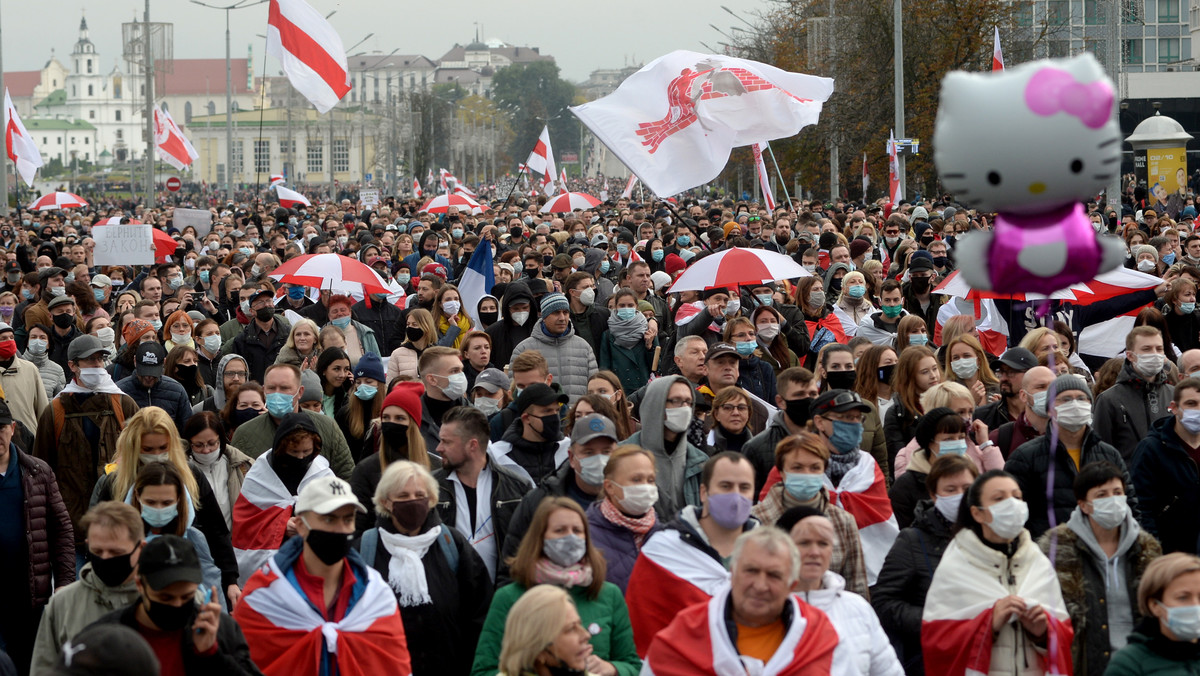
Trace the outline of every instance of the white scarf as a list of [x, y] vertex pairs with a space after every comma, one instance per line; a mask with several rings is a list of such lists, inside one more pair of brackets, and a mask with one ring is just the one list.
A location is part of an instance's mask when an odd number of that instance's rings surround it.
[[412, 537], [391, 533], [379, 528], [380, 541], [391, 556], [388, 573], [388, 584], [397, 595], [401, 607], [412, 607], [431, 603], [425, 571], [421, 560], [440, 534], [444, 525], [423, 534]]

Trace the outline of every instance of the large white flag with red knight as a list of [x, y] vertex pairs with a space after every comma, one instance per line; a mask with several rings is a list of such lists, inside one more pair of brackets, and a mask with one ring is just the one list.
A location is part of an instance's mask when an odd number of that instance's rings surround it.
[[303, 0], [270, 0], [266, 52], [279, 60], [291, 84], [322, 114], [328, 112], [351, 88], [345, 49], [339, 35], [329, 22]]
[[543, 189], [547, 195], [551, 195], [555, 192], [554, 183], [557, 177], [557, 170], [549, 135], [548, 126], [545, 126], [535, 146], [528, 158], [526, 164], [527, 170], [531, 173], [538, 176]]
[[177, 170], [181, 170], [198, 158], [198, 153], [175, 122], [169, 112], [164, 108], [154, 108], [155, 147], [158, 155], [161, 160], [169, 164]]
[[4, 92], [4, 133], [8, 158], [14, 162], [18, 173], [28, 186], [33, 187], [33, 182], [36, 170], [44, 165], [38, 148], [28, 133], [11, 101], [7, 87]]
[[806, 126], [817, 123], [823, 104], [833, 92], [833, 79], [784, 71], [766, 64], [738, 58], [679, 50], [658, 58], [624, 81], [612, 95], [570, 109], [594, 134], [657, 195], [673, 195], [715, 179], [723, 169], [733, 148], [793, 136]]
[[776, 207], [775, 199], [770, 186], [769, 176], [763, 155], [763, 151], [770, 145], [766, 142], [760, 143], [756, 143], [752, 145], [752, 150], [756, 168], [756, 172], [763, 195], [764, 203], [768, 210], [773, 212]]

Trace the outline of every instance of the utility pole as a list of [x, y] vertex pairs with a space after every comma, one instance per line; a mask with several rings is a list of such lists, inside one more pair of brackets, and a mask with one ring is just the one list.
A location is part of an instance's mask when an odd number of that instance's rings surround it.
[[153, 208], [155, 187], [154, 167], [155, 139], [153, 113], [154, 106], [153, 77], [154, 66], [152, 48], [150, 14], [150, 0], [145, 0], [144, 31], [145, 104], [144, 108], [146, 137], [145, 159], [146, 171], [146, 202], [144, 206], [148, 209]]
[[[903, 48], [903, 25], [902, 0], [894, 0], [894, 23], [893, 28], [894, 36], [894, 115], [895, 133], [897, 138], [905, 138], [905, 132]], [[906, 157], [897, 151], [897, 156], [899, 180], [899, 190], [902, 200], [906, 192]]]
[[334, 170], [334, 119], [336, 112], [336, 105], [329, 112], [329, 139], [328, 160], [329, 180], [330, 202], [336, 201]]
[[[6, 147], [4, 155], [0, 155], [0, 217], [4, 217], [8, 215], [8, 166], [7, 149]], [[0, 30], [0, 96], [5, 90], [3, 71], [3, 58], [2, 60], [3, 45], [2, 30]]]

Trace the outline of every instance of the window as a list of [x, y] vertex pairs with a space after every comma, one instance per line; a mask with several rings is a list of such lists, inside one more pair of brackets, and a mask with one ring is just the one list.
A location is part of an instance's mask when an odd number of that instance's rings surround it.
[[184, 115], [185, 119], [185, 123], [190, 123], [192, 118], [192, 103], [189, 101], [185, 103]]
[[75, 143], [76, 145], [76, 137], [71, 137], [70, 140], [70, 144], [74, 145]]
[[265, 173], [270, 171], [270, 141], [267, 139], [256, 139], [254, 142], [254, 149], [255, 171], [259, 173]]
[[58, 145], [62, 145], [62, 137], [56, 137], [56, 144]]
[[72, 97], [78, 96], [77, 95], [77, 89], [75, 85], [72, 85]]
[[1180, 38], [1160, 38], [1158, 41], [1158, 62], [1161, 64], [1170, 64], [1180, 61]]
[[1065, 40], [1052, 40], [1048, 42], [1049, 58], [1064, 58], [1068, 56], [1069, 52], [1069, 41]]
[[93, 96], [94, 94], [94, 86], [89, 84], [87, 88], [87, 95], [89, 96]]
[[88, 137], [84, 137], [83, 142], [83, 144], [88, 145], [90, 142], [90, 138]]
[[1158, 0], [1158, 23], [1178, 23], [1180, 20], [1180, 0]]
[[1052, 25], [1061, 26], [1069, 24], [1070, 18], [1070, 10], [1068, 0], [1048, 0], [1047, 5], [1047, 24]]
[[1028, 27], [1033, 25], [1034, 10], [1032, 1], [1023, 1], [1016, 4], [1015, 19], [1018, 26]]
[[122, 121], [122, 111], [118, 109], [114, 111], [115, 115], [115, 121], [119, 122]]
[[115, 133], [115, 137], [117, 141], [122, 141], [123, 139], [123, 130], [118, 129]]
[[1106, 63], [1107, 53], [1106, 47], [1107, 45], [1107, 40], [1089, 40], [1091, 39], [1085, 41], [1085, 50], [1092, 52], [1098, 61], [1102, 64]]
[[315, 139], [309, 138], [307, 145], [307, 172], [322, 172], [324, 163], [323, 154], [323, 141], [320, 139]]
[[1104, 25], [1106, 22], [1106, 12], [1105, 5], [1108, 0], [1085, 0], [1084, 5], [1084, 12], [1085, 24], [1090, 25]]
[[93, 72], [93, 63], [91, 59], [87, 59], [86, 61], [86, 65], [87, 73], [90, 74]]
[[209, 101], [206, 106], [207, 114], [210, 115], [216, 115], [216, 107], [215, 102]]
[[243, 171], [243, 140], [233, 140], [232, 151], [232, 158], [231, 169], [233, 173], [238, 174]]
[[1123, 23], [1130, 24], [1139, 24], [1143, 23], [1143, 0], [1121, 0], [1122, 8], [1122, 15]]
[[350, 168], [349, 155], [349, 144], [347, 140], [343, 139], [334, 139], [332, 149], [332, 164], [334, 173], [344, 172], [348, 172]]
[[48, 137], [43, 137], [43, 145], [48, 145]]
[[95, 110], [89, 110], [89, 119], [95, 119], [96, 115], [95, 114]]
[[1126, 64], [1143, 64], [1143, 40], [1127, 40], [1123, 41], [1123, 62]]
[[113, 77], [113, 96], [118, 99], [122, 98], [122, 79], [119, 77]]

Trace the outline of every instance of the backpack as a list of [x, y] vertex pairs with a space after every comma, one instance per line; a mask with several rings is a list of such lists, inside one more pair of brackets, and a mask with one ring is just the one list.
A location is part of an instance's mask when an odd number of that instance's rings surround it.
[[[449, 528], [443, 524], [441, 532], [437, 538], [437, 544], [447, 560], [452, 573], [457, 574], [459, 559], [459, 553], [455, 545]], [[364, 532], [359, 545], [359, 551], [368, 566], [373, 567], [380, 540], [378, 528], [372, 528]]]
[[61, 436], [67, 418], [78, 418], [96, 415], [102, 416], [115, 415], [117, 420], [118, 427], [123, 430], [125, 425], [125, 415], [122, 405], [121, 394], [110, 394], [109, 395], [112, 411], [66, 413], [61, 401], [57, 396], [51, 401], [52, 415], [54, 426], [55, 442], [57, 443]]

